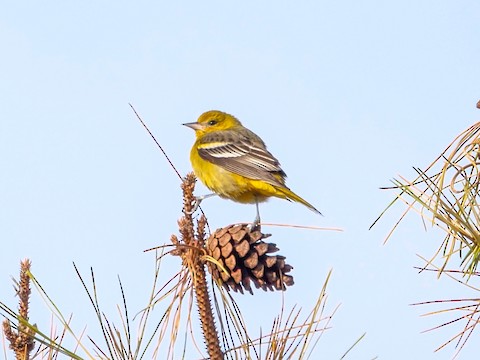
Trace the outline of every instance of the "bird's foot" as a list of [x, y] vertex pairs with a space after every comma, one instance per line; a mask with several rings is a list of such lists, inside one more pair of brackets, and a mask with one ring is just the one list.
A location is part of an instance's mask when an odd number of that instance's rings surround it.
[[193, 200], [193, 205], [191, 209], [192, 210], [184, 210], [185, 214], [190, 215], [191, 215], [196, 212], [200, 204], [203, 199], [202, 197], [195, 197], [194, 202]]
[[260, 220], [261, 222], [259, 215], [257, 215], [254, 220], [251, 226], [250, 230], [251, 232], [256, 231], [261, 231], [261, 227]]
[[193, 206], [191, 210], [188, 211], [184, 210], [185, 214], [190, 215], [191, 215], [195, 212], [196, 212], [199, 207], [201, 202], [205, 199], [217, 195], [213, 193], [212, 194], [208, 194], [200, 196], [195, 197], [194, 201], [192, 204]]

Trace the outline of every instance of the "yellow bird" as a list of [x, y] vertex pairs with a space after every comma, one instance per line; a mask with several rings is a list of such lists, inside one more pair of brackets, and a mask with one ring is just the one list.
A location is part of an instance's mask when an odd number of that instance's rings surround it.
[[195, 130], [196, 140], [191, 150], [190, 158], [195, 175], [211, 190], [215, 193], [197, 198], [197, 205], [205, 198], [215, 195], [241, 203], [255, 203], [257, 210], [254, 227], [261, 222], [257, 203], [266, 201], [271, 196], [301, 203], [316, 213], [321, 214], [315, 207], [289, 189], [285, 184], [286, 173], [281, 169], [279, 161], [268, 151], [265, 144], [261, 138], [251, 131], [243, 126], [240, 121], [233, 116], [224, 112], [213, 110], [203, 113], [196, 122], [182, 124]]

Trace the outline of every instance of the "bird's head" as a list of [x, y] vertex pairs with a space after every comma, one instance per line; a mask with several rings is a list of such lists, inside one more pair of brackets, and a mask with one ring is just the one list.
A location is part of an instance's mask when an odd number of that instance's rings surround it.
[[197, 137], [210, 132], [232, 129], [237, 126], [241, 126], [240, 121], [233, 116], [224, 112], [219, 111], [215, 110], [211, 110], [204, 113], [198, 118], [197, 122], [187, 123], [182, 124], [195, 130]]

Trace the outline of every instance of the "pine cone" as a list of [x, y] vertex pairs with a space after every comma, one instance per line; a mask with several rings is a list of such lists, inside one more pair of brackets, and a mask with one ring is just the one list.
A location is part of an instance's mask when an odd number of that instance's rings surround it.
[[231, 289], [243, 293], [244, 288], [252, 294], [251, 281], [258, 288], [265, 290], [285, 290], [287, 286], [294, 285], [293, 275], [286, 275], [293, 267], [285, 263], [285, 257], [280, 255], [267, 255], [279, 250], [274, 243], [267, 243], [263, 241], [270, 234], [264, 234], [259, 230], [251, 231], [247, 224], [235, 224], [215, 231], [209, 238], [206, 246], [208, 254], [220, 263], [222, 267], [212, 262], [208, 262], [209, 271], [215, 279], [220, 281], [227, 290]]

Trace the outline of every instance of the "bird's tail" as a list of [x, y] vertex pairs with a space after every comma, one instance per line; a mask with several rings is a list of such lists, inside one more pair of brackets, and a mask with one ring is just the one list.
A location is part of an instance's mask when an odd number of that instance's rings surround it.
[[300, 203], [304, 205], [310, 209], [312, 211], [318, 214], [323, 216], [324, 215], [311, 204], [299, 196], [289, 189], [285, 187], [283, 188], [277, 188], [277, 190], [284, 194], [286, 199]]

